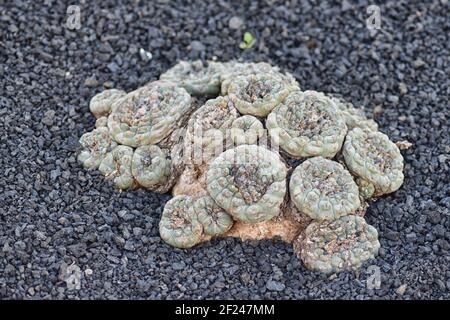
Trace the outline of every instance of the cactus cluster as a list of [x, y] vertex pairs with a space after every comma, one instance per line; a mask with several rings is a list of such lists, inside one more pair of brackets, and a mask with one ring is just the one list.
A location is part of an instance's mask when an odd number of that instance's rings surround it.
[[[363, 109], [355, 107], [339, 95], [301, 89], [294, 77], [267, 63], [199, 61], [182, 61], [161, 75], [159, 79], [128, 93], [117, 89], [105, 90], [92, 98], [89, 108], [97, 120], [94, 129], [81, 137], [78, 159], [87, 170], [97, 169], [120, 189], [144, 188], [153, 192], [166, 193], [172, 190], [174, 197], [166, 203], [159, 225], [160, 235], [164, 242], [178, 248], [189, 248], [216, 236], [226, 236], [241, 226], [254, 226], [271, 237], [272, 233], [264, 228], [269, 225], [284, 226], [283, 221], [291, 221], [297, 228], [293, 241], [294, 251], [306, 267], [328, 273], [357, 268], [376, 255], [380, 246], [376, 229], [367, 224], [363, 216], [369, 202], [380, 196], [396, 191], [403, 183], [403, 159], [399, 149], [386, 135], [378, 131], [378, 123], [366, 117]], [[194, 179], [180, 192], [175, 192], [177, 186], [185, 183], [188, 176]], [[300, 163], [294, 167], [288, 166], [292, 163]], [[197, 101], [207, 101], [199, 105]]]

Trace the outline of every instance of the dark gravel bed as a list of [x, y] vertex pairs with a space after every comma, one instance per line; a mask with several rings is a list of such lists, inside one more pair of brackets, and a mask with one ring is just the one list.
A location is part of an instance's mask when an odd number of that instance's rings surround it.
[[[381, 5], [381, 30], [371, 31], [365, 25], [369, 1], [337, 1], [333, 2], [317, 1], [134, 1], [116, 0], [94, 1], [8, 1], [0, 0], [0, 298], [52, 299], [59, 298], [82, 299], [117, 298], [121, 299], [232, 298], [321, 299], [325, 298], [388, 299], [450, 299], [450, 222], [449, 161], [450, 33], [449, 4], [447, 0], [413, 1], [388, 1]], [[179, 59], [214, 58], [223, 61], [235, 58], [269, 62], [293, 73], [303, 88], [339, 93], [355, 104], [374, 112], [381, 129], [394, 140], [409, 140], [414, 146], [402, 152], [405, 158], [405, 183], [401, 189], [371, 205], [365, 218], [379, 230], [382, 249], [377, 259], [365, 264], [358, 273], [348, 272], [327, 276], [305, 269], [294, 255], [291, 246], [279, 240], [241, 242], [237, 239], [217, 239], [188, 250], [175, 249], [163, 243], [158, 234], [158, 223], [164, 204], [171, 197], [142, 191], [118, 192], [97, 172], [86, 172], [76, 161], [78, 138], [94, 126], [94, 117], [89, 113], [88, 102], [93, 95], [110, 86], [130, 91], [157, 77]], [[81, 2], [81, 29], [72, 31], [65, 26], [67, 5]], [[67, 266], [81, 269], [80, 288], [67, 287]], [[253, 48], [241, 51], [239, 44], [245, 31], [251, 31], [258, 40]], [[369, 288], [371, 271], [378, 269], [381, 275], [380, 288]]]

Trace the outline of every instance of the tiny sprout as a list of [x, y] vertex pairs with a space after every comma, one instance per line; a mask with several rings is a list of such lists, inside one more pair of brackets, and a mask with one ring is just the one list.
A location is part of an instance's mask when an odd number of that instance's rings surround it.
[[253, 35], [249, 32], [245, 32], [243, 38], [243, 42], [241, 42], [239, 47], [242, 49], [247, 49], [252, 47], [256, 42], [256, 40]]

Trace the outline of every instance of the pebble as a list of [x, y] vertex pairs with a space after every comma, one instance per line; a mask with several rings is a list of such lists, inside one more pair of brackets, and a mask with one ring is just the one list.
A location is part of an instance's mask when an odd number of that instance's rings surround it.
[[89, 87], [91, 88], [99, 86], [98, 85], [98, 81], [94, 78], [87, 78], [84, 83], [84, 86]]
[[396, 289], [396, 293], [401, 296], [403, 296], [407, 288], [407, 285], [406, 284], [402, 284], [401, 286]]
[[285, 289], [285, 285], [283, 283], [271, 280], [269, 280], [266, 285], [266, 287], [268, 290], [275, 291], [283, 291]]
[[205, 46], [199, 41], [195, 41], [191, 42], [190, 46], [193, 51], [203, 52], [205, 50]]
[[229, 20], [229, 24], [228, 25], [230, 29], [236, 30], [240, 29], [243, 25], [244, 24], [243, 20], [240, 17], [234, 16]]

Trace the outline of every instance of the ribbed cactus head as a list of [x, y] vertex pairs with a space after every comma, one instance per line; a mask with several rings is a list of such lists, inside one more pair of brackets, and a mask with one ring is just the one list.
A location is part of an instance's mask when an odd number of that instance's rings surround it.
[[347, 134], [345, 143], [342, 152], [347, 166], [351, 172], [360, 178], [360, 185], [363, 196], [368, 197], [371, 193], [375, 196], [377, 196], [393, 192], [400, 188], [404, 180], [403, 169], [403, 158], [398, 147], [383, 133], [366, 129], [355, 128]]
[[203, 229], [202, 225], [199, 221], [193, 207], [194, 203], [193, 199], [188, 196], [180, 195], [173, 198], [167, 202], [164, 208], [159, 225], [159, 230], [161, 238], [169, 245], [179, 248], [189, 248], [199, 243], [203, 233]]
[[108, 178], [113, 180], [116, 187], [120, 189], [130, 189], [135, 187], [136, 183], [131, 171], [131, 167], [133, 154], [133, 149], [130, 147], [122, 145], [117, 145], [112, 151], [108, 153], [102, 161], [99, 167], [99, 171]]
[[242, 145], [226, 151], [216, 158], [209, 166], [206, 176], [206, 184], [207, 190], [216, 203], [236, 219], [246, 222], [259, 222], [271, 219], [280, 213], [280, 205], [282, 204], [286, 190], [286, 175], [287, 171], [286, 167], [277, 154], [262, 147], [254, 145]]
[[220, 76], [224, 71], [224, 65], [213, 61], [209, 61], [205, 63], [200, 60], [197, 60], [192, 62], [184, 61], [180, 62], [164, 73], [160, 77], [161, 80], [167, 80], [176, 83], [185, 89], [191, 94], [197, 96], [205, 95], [209, 96], [218, 94], [220, 90]]
[[260, 117], [264, 117], [284, 100], [289, 93], [291, 91], [298, 88], [293, 88], [291, 84], [288, 84], [282, 81], [280, 77], [272, 74], [262, 74], [241, 75], [230, 81], [227, 91], [229, 97], [241, 114], [246, 114]]
[[80, 152], [77, 157], [79, 162], [83, 164], [86, 169], [97, 169], [102, 161], [111, 150], [117, 145], [110, 135], [109, 130], [104, 127], [100, 127], [90, 132], [83, 134], [79, 141], [82, 148]]
[[300, 212], [304, 213], [314, 220], [334, 220], [342, 216], [353, 214], [360, 208], [360, 203], [358, 187], [351, 175], [342, 165], [334, 161], [321, 157], [315, 157], [306, 160], [301, 164], [295, 168], [290, 181], [290, 195], [292, 200]]
[[141, 88], [129, 93], [118, 101], [108, 119], [108, 127], [113, 137], [118, 143], [134, 147], [150, 144], [156, 144], [168, 136], [174, 130], [179, 126], [181, 119], [191, 112], [191, 99], [186, 90], [170, 82], [160, 81], [156, 81]]
[[139, 147], [134, 151], [131, 168], [133, 176], [140, 185], [150, 190], [157, 191], [161, 188], [166, 191], [165, 184], [166, 185], [170, 177], [172, 169], [172, 164], [167, 151], [165, 153], [158, 145], [147, 145]]
[[336, 108], [333, 102], [323, 94], [313, 91], [294, 91], [289, 94], [286, 99], [269, 114], [266, 121], [266, 125], [272, 140], [278, 141], [280, 148], [291, 157], [296, 158], [319, 156], [330, 158], [334, 157], [341, 148], [343, 142], [348, 129], [343, 118]]
[[108, 116], [112, 110], [112, 105], [121, 98], [126, 95], [126, 92], [116, 89], [108, 89], [96, 95], [91, 99], [89, 107], [93, 115], [97, 118]]
[[377, 230], [366, 222], [364, 218], [354, 215], [348, 215], [340, 218], [336, 220], [320, 222], [316, 221], [312, 222], [306, 229], [294, 242], [294, 250], [306, 267], [326, 273], [357, 269], [366, 261], [376, 256], [380, 247]]
[[233, 219], [226, 211], [216, 204], [214, 200], [210, 196], [206, 195], [198, 198], [194, 202], [194, 210], [197, 216], [198, 220], [203, 226], [204, 233], [208, 235], [215, 236], [223, 234], [231, 228], [233, 224]]
[[257, 144], [258, 140], [263, 138], [266, 134], [263, 124], [256, 117], [248, 115], [244, 115], [234, 120], [231, 126], [230, 132], [230, 136], [232, 140], [235, 145], [248, 144]]

